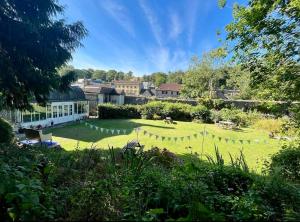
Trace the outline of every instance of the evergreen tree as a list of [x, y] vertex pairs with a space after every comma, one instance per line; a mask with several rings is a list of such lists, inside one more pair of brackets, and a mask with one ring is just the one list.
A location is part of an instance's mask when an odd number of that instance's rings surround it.
[[74, 73], [71, 72], [61, 76], [57, 73], [58, 68], [65, 64], [72, 58], [72, 52], [81, 45], [80, 40], [88, 33], [81, 22], [77, 22], [73, 24], [68, 24], [62, 19], [57, 19], [63, 12], [64, 8], [55, 0], [0, 0], [0, 93], [5, 104], [12, 108], [26, 109], [30, 107], [30, 99], [33, 98], [40, 103], [45, 103], [49, 92], [53, 89], [66, 89], [68, 85], [74, 78]]

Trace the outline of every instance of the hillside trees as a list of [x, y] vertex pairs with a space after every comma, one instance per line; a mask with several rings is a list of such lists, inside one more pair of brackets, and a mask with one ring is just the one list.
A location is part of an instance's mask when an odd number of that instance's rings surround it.
[[58, 4], [57, 0], [46, 0], [40, 1], [36, 0], [30, 1], [8, 0], [1, 0], [0, 4], [0, 93], [7, 107], [23, 109], [30, 107], [29, 100], [34, 97], [38, 103], [45, 103], [49, 92], [53, 89], [66, 89], [68, 85], [74, 78], [73, 72], [60, 76], [56, 70], [72, 58], [72, 52], [81, 45], [80, 40], [88, 33], [81, 22], [77, 22], [72, 24], [68, 24], [62, 19], [57, 19], [63, 12], [64, 8]]

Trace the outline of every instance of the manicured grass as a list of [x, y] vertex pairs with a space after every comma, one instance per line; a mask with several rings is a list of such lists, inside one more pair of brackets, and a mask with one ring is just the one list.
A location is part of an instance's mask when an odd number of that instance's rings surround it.
[[[87, 122], [95, 126], [107, 129], [127, 129], [127, 135], [120, 135], [103, 132], [102, 134], [99, 130], [91, 129], [83, 123], [77, 123], [58, 128], [50, 129], [46, 132], [52, 132], [55, 140], [61, 144], [66, 150], [70, 150], [94, 147], [107, 149], [109, 146], [118, 147], [123, 147], [127, 142], [138, 138], [134, 128], [138, 127], [154, 134], [167, 137], [179, 137], [191, 135], [198, 133], [197, 139], [193, 135], [189, 141], [186, 137], [182, 142], [179, 138], [176, 142], [172, 139], [170, 142], [167, 138], [163, 141], [161, 139], [156, 140], [154, 136], [150, 137], [140, 132], [139, 137], [141, 144], [145, 145], [145, 150], [155, 146], [162, 148], [166, 148], [175, 153], [181, 154], [193, 152], [193, 153], [204, 154], [214, 155], [215, 151], [215, 144], [218, 148], [226, 162], [230, 161], [229, 153], [234, 156], [238, 156], [242, 149], [248, 164], [255, 171], [260, 172], [264, 160], [268, 159], [270, 155], [276, 152], [280, 149], [280, 144], [278, 140], [270, 140], [266, 131], [248, 128], [244, 128], [237, 131], [223, 129], [213, 124], [202, 124], [190, 122], [182, 122], [178, 121], [174, 124], [167, 124], [162, 121], [135, 119], [126, 120], [122, 119], [114, 119], [112, 120], [87, 120]], [[205, 129], [209, 134], [206, 136], [200, 136], [199, 133]], [[230, 140], [227, 144], [224, 138], [235, 139], [235, 144]], [[240, 143], [239, 140], [247, 140], [251, 140], [251, 143], [246, 142]], [[218, 137], [222, 137], [223, 139], [219, 142]], [[213, 139], [212, 134], [217, 136]], [[263, 143], [265, 139], [268, 143]], [[258, 139], [259, 143], [254, 141]]]

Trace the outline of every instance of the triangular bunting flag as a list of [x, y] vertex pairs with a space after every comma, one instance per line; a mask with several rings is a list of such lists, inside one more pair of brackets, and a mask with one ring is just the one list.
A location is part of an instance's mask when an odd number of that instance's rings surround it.
[[164, 138], [162, 135], [161, 140], [164, 141], [165, 137]]
[[176, 136], [175, 138], [174, 136], [174, 140], [176, 143], [178, 138]]
[[171, 141], [172, 138], [170, 137], [168, 137], [168, 141]]
[[181, 141], [185, 140], [184, 139], [184, 137], [181, 137]]
[[111, 134], [114, 134], [114, 129], [111, 129]]
[[239, 140], [240, 143], [243, 144], [243, 140]]
[[100, 130], [102, 133], [104, 129], [102, 128], [100, 128]]
[[202, 130], [200, 133], [203, 137], [204, 134]]
[[98, 132], [99, 129], [96, 125], [95, 127]]
[[187, 139], [190, 140], [190, 136], [187, 136]]
[[225, 138], [226, 143], [228, 143], [229, 139], [227, 138]]
[[153, 135], [152, 133], [149, 133], [149, 134], [150, 139]]
[[120, 134], [120, 130], [117, 130], [117, 134], [119, 135]]
[[126, 129], [123, 129], [123, 134], [126, 134]]
[[109, 133], [109, 129], [106, 129], [106, 133]]
[[247, 140], [248, 144], [252, 143], [251, 142], [251, 140]]
[[155, 135], [155, 136], [156, 141], [159, 137], [158, 135]]
[[221, 141], [222, 139], [222, 137], [218, 137], [218, 140]]
[[147, 133], [147, 131], [144, 130], [143, 133], [145, 136]]
[[216, 138], [215, 137], [214, 133], [213, 135], [212, 133], [212, 139]]
[[196, 134], [194, 134], [194, 136], [196, 139], [198, 135]]
[[88, 126], [88, 124], [89, 123], [85, 122], [85, 126]]
[[233, 139], [232, 140], [232, 141], [235, 145], [235, 140]]

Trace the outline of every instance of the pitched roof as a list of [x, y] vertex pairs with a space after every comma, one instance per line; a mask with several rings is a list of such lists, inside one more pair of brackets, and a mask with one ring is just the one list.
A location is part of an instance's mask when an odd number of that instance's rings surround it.
[[101, 87], [100, 92], [98, 93], [103, 94], [116, 95], [120, 95], [119, 94], [116, 90], [116, 89], [108, 87]]
[[142, 96], [154, 96], [155, 94], [155, 90], [153, 89], [142, 89], [140, 93]]
[[81, 101], [86, 100], [85, 97], [85, 95], [83, 91], [80, 87], [76, 86], [70, 86], [70, 89], [65, 92], [61, 92], [57, 90], [51, 91], [49, 95], [48, 101], [50, 102], [67, 101]]
[[161, 84], [157, 89], [157, 90], [170, 91], [175, 91], [179, 92], [181, 89], [181, 84], [173, 83], [164, 83], [166, 84]]

